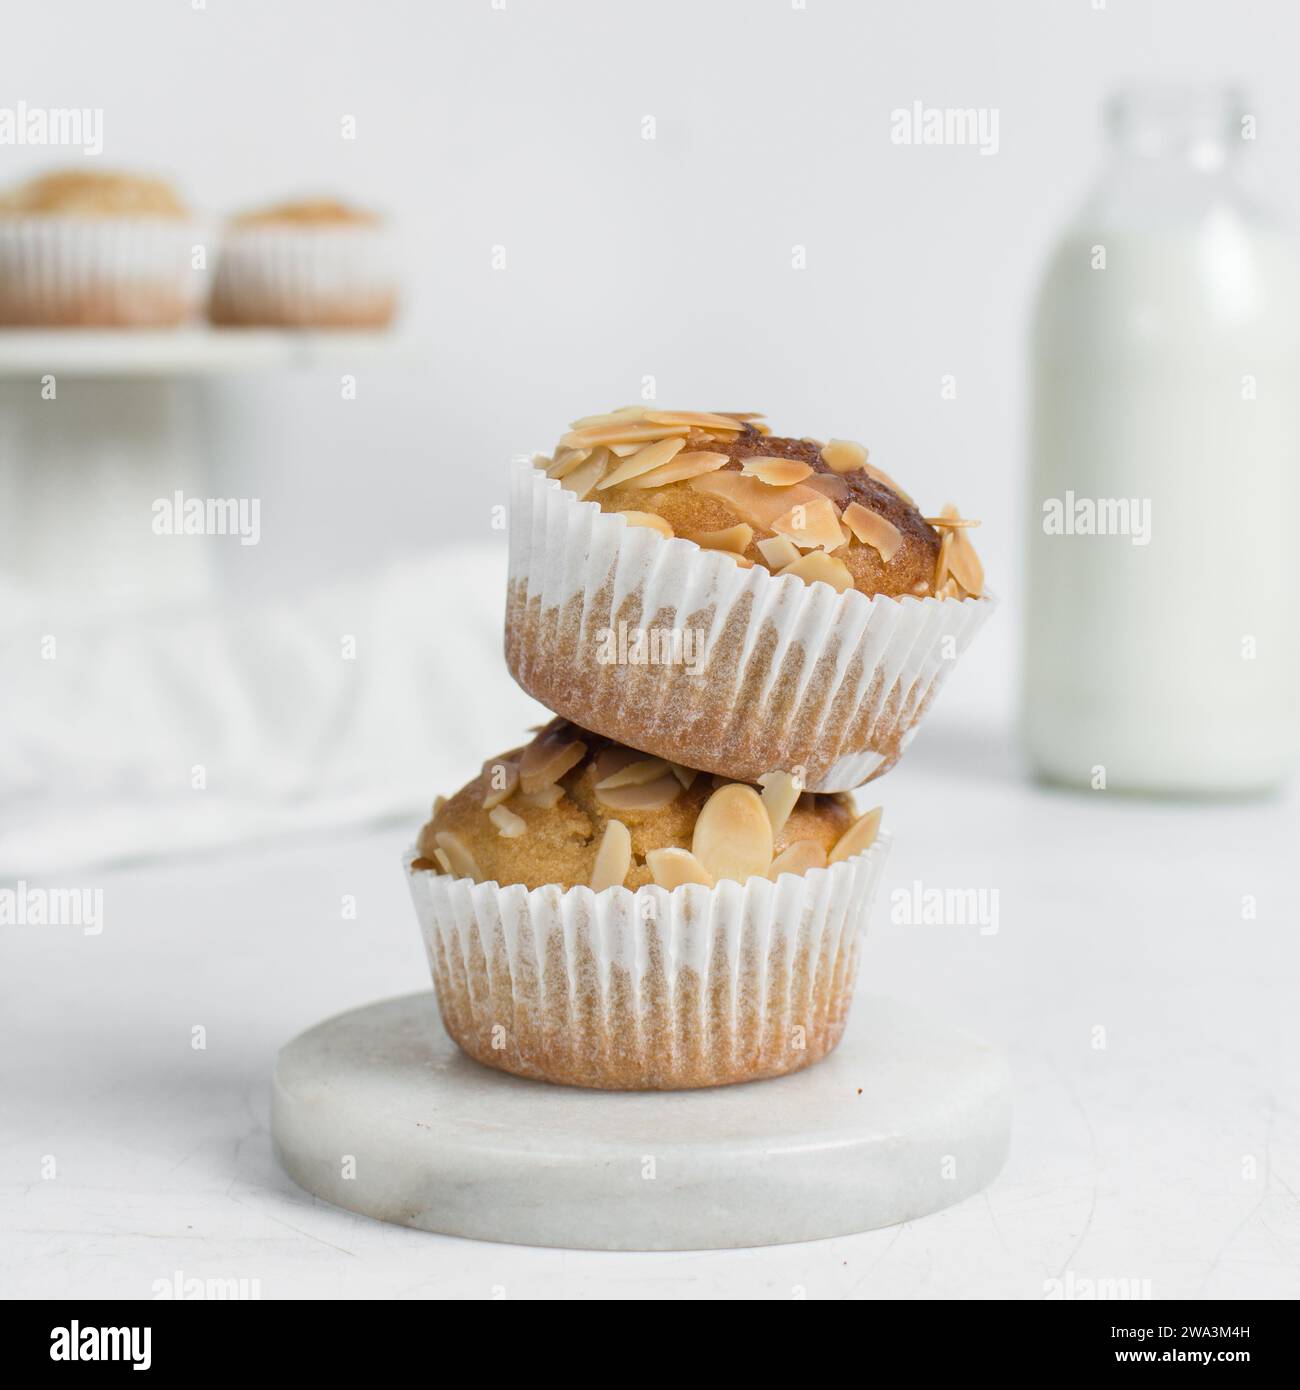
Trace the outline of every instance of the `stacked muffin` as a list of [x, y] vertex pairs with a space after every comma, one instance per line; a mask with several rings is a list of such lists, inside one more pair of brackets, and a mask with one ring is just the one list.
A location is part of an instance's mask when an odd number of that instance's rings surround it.
[[877, 807], [861, 814], [848, 792], [893, 766], [946, 673], [989, 611], [980, 564], [955, 507], [927, 518], [857, 443], [774, 437], [758, 415], [630, 408], [577, 421], [553, 454], [515, 465], [505, 652], [514, 679], [559, 715], [524, 746], [489, 760], [476, 780], [438, 804], [406, 862], [444, 1024], [455, 1041], [477, 1060], [522, 1076], [608, 1089], [673, 1089], [779, 1076], [822, 1058], [842, 1036], [856, 973], [858, 941], [888, 847]]

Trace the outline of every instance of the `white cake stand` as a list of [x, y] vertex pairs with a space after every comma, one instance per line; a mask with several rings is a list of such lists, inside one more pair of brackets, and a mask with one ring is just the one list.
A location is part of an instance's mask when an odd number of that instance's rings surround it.
[[721, 1088], [663, 1093], [585, 1091], [515, 1078], [470, 1061], [450, 1042], [438, 1020], [432, 994], [378, 1002], [321, 1023], [286, 1045], [276, 1062], [271, 1129], [280, 1162], [296, 1183], [325, 1201], [371, 1217], [434, 1232], [522, 1244], [610, 1250], [702, 1249], [783, 1243], [848, 1234], [915, 1218], [958, 1202], [988, 1185], [1002, 1168], [1009, 1142], [1010, 1090], [1006, 1064], [991, 1045], [886, 999], [859, 998], [842, 1045], [821, 1063], [789, 1077]]
[[197, 400], [202, 381], [216, 376], [348, 364], [387, 345], [390, 335], [197, 328], [157, 330], [0, 329], [0, 574], [44, 596], [124, 604], [210, 597], [214, 587], [207, 546], [161, 544], [151, 531], [154, 500], [207, 495], [207, 458], [198, 424]]

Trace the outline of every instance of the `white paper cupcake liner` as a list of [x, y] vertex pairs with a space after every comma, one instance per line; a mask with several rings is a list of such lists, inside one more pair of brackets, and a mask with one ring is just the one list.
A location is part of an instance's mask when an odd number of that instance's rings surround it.
[[501, 886], [410, 867], [418, 851], [409, 851], [404, 862], [444, 1024], [454, 1042], [478, 1061], [525, 1077], [601, 1089], [673, 1089], [717, 1085], [779, 1075], [810, 1065], [828, 1053], [842, 1036], [855, 981], [860, 939], [888, 852], [889, 838], [883, 831], [865, 852], [824, 869], [706, 887], [607, 889]]
[[202, 301], [206, 276], [192, 268], [192, 250], [203, 239], [199, 225], [190, 221], [153, 218], [30, 216], [0, 217], [0, 324], [39, 326], [171, 326], [191, 319]]
[[[849, 790], [887, 770], [899, 757], [944, 679], [989, 613], [993, 600], [868, 596], [739, 566], [684, 539], [668, 539], [580, 500], [527, 461], [519, 460], [512, 476], [506, 642], [507, 663], [518, 684], [548, 707], [579, 725], [646, 752], [698, 769], [752, 782], [772, 770], [800, 771], [809, 791]], [[659, 642], [659, 662], [629, 660], [638, 630]], [[698, 661], [688, 665], [691, 637]]]
[[212, 321], [232, 325], [266, 325], [296, 327], [380, 327], [391, 321], [395, 311], [397, 292], [395, 239], [385, 228], [369, 225], [315, 227], [277, 226], [234, 227], [223, 238], [210, 309]]

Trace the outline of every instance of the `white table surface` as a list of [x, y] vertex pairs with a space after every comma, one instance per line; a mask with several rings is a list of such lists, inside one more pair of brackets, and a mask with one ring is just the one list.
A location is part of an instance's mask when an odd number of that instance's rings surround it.
[[[255, 1279], [260, 1297], [1043, 1298], [1051, 1279], [1149, 1279], [1152, 1297], [1300, 1296], [1300, 931], [1296, 802], [1177, 806], [1031, 788], [997, 729], [934, 721], [880, 789], [897, 840], [862, 967], [870, 991], [914, 1001], [1004, 1044], [1015, 1072], [1017, 1110], [1010, 1163], [987, 1193], [903, 1227], [801, 1245], [723, 1252], [608, 1254], [483, 1244], [379, 1224], [311, 1200], [277, 1170], [268, 1141], [268, 1080], [277, 1046], [306, 1026], [359, 1003], [424, 987], [425, 967], [399, 865], [409, 826], [67, 878], [104, 891], [104, 932], [89, 938], [70, 926], [0, 928], [0, 1294], [150, 1297], [157, 1279]], [[999, 930], [891, 923], [889, 893], [918, 879], [927, 886], [998, 889]], [[1256, 897], [1258, 918], [1243, 921], [1242, 895]], [[344, 895], [356, 896], [356, 920], [342, 918]], [[206, 1050], [190, 1047], [194, 1026], [206, 1029]]]

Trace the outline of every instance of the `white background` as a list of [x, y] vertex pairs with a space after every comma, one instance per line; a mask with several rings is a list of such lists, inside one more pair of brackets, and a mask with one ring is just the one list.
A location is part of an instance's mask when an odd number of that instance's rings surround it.
[[[17, 1122], [0, 1134], [0, 1287], [7, 1293], [143, 1295], [170, 1275], [259, 1278], [263, 1294], [514, 1296], [1042, 1296], [1051, 1277], [1151, 1279], [1155, 1296], [1300, 1294], [1297, 1110], [1295, 802], [1180, 808], [1042, 791], [1022, 781], [1012, 743], [1026, 310], [1049, 243], [1101, 163], [1100, 100], [1118, 80], [1191, 77], [1241, 80], [1260, 119], [1253, 179], [1276, 206], [1296, 208], [1296, 19], [1287, 4], [1089, 2], [851, 4], [846, 0], [661, 0], [643, 3], [442, 0], [438, 3], [47, 3], [12, 7], [0, 53], [0, 102], [103, 107], [107, 147], [98, 165], [163, 171], [209, 216], [301, 192], [339, 193], [390, 212], [405, 241], [409, 292], [398, 360], [360, 368], [358, 400], [342, 402], [334, 373], [222, 382], [208, 400], [217, 492], [261, 496], [263, 544], [221, 550], [231, 587], [250, 602], [368, 569], [399, 552], [473, 538], [503, 545], [489, 523], [511, 453], [549, 445], [572, 416], [633, 401], [651, 374], [666, 405], [764, 410], [782, 431], [854, 437], [926, 504], [952, 499], [984, 521], [978, 543], [1003, 605], [883, 795], [900, 833], [863, 967], [865, 982], [976, 1029], [1008, 1049], [1017, 1079], [1017, 1129], [1008, 1171], [988, 1193], [944, 1215], [885, 1232], [801, 1247], [690, 1256], [592, 1256], [453, 1242], [370, 1223], [311, 1203], [274, 1168], [265, 1128], [267, 1079], [277, 1043], [328, 1013], [426, 982], [397, 862], [411, 827], [320, 837], [100, 875], [111, 918], [102, 938], [33, 930], [4, 938], [0, 1103]], [[916, 879], [1000, 889], [999, 933], [893, 926], [883, 904]], [[890, 111], [913, 103], [997, 108], [1000, 151], [891, 145]], [[6, 183], [50, 163], [47, 152], [0, 149]], [[454, 749], [466, 773], [514, 737]], [[196, 1022], [211, 1030], [206, 1054], [188, 1046]], [[41, 1181], [42, 1155], [58, 1156], [59, 1180]], [[358, 920], [339, 920], [343, 894], [359, 900]], [[429, 698], [472, 705], [450, 685]]]

